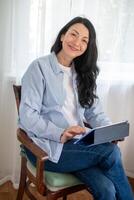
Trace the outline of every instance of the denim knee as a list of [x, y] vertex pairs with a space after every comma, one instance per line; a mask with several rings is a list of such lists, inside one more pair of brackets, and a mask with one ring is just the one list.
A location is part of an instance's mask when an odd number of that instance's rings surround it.
[[121, 159], [121, 153], [119, 147], [115, 144], [114, 143], [114, 148], [112, 154], [111, 152], [110, 158], [114, 161], [112, 162], [119, 163], [120, 163]]
[[111, 182], [108, 183], [103, 185], [104, 184], [100, 185], [100, 186], [99, 190], [94, 194], [94, 198], [97, 200], [116, 200], [116, 190], [113, 183]]
[[119, 147], [115, 144], [110, 144], [110, 147], [108, 148], [113, 147], [109, 150], [111, 150], [110, 154], [107, 150], [108, 153], [105, 154], [103, 159], [100, 164], [101, 167], [103, 167], [103, 169], [107, 169], [107, 170], [111, 168], [113, 165], [118, 165], [116, 166], [122, 165], [121, 158], [121, 153]]

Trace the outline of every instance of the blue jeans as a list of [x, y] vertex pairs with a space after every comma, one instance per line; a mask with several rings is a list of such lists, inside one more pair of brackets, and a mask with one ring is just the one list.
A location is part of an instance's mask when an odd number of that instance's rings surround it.
[[[112, 143], [107, 143], [89, 147], [81, 145], [73, 144], [74, 140], [71, 140], [64, 144], [62, 153], [58, 163], [54, 163], [48, 160], [45, 165], [45, 169], [49, 171], [58, 172], [62, 172], [71, 173], [76, 176], [89, 187], [92, 194], [95, 200], [134, 200], [133, 192], [126, 176], [122, 165], [120, 151], [117, 145]], [[28, 151], [26, 151], [27, 155], [33, 164], [36, 165], [36, 160], [34, 156]]]

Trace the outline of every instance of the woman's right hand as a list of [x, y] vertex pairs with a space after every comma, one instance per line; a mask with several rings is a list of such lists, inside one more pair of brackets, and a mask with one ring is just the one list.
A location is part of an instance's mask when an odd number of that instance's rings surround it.
[[64, 143], [71, 139], [77, 135], [78, 135], [82, 134], [86, 132], [86, 129], [84, 127], [78, 126], [72, 126], [68, 128], [64, 130], [64, 131], [61, 136], [61, 143]]

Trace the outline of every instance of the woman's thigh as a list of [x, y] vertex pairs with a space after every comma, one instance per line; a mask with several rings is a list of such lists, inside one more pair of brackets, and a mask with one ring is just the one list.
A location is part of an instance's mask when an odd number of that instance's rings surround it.
[[117, 149], [117, 145], [111, 143], [107, 143], [90, 147], [81, 145], [75, 145], [72, 139], [71, 141], [67, 142], [64, 146], [59, 160], [58, 163], [54, 163], [48, 160], [46, 163], [45, 168], [47, 170], [58, 172], [72, 172], [88, 168], [99, 165], [99, 163], [100, 163], [106, 159], [106, 161], [108, 156], [113, 152], [116, 147]]
[[[117, 148], [117, 145], [110, 143], [108, 143], [92, 146], [91, 147], [87, 146], [74, 144], [74, 140], [71, 140], [64, 144], [62, 152], [59, 160], [58, 163], [55, 163], [48, 160], [45, 163], [45, 169], [49, 171], [60, 172], [72, 172], [88, 168], [99, 165], [103, 161], [108, 159], [109, 155], [111, 155], [115, 148]], [[36, 159], [34, 155], [27, 150], [26, 149], [26, 153], [31, 162], [35, 165], [36, 165]]]

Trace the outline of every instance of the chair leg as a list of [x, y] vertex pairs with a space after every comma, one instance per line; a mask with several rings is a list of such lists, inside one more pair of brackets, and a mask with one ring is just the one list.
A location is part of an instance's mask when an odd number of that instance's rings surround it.
[[26, 169], [26, 163], [27, 161], [25, 157], [23, 155], [21, 158], [21, 171], [20, 180], [19, 187], [17, 195], [16, 200], [22, 200], [23, 198], [24, 193], [26, 185], [26, 176], [27, 178]]
[[63, 196], [63, 200], [67, 200], [67, 196]]
[[35, 198], [28, 188], [28, 187], [27, 185], [25, 192], [29, 198], [31, 200], [36, 200], [40, 198]]

